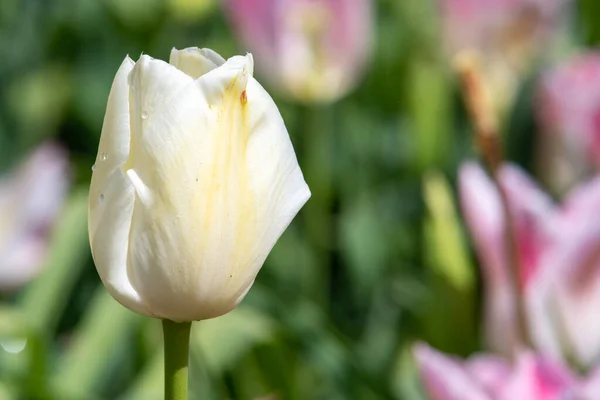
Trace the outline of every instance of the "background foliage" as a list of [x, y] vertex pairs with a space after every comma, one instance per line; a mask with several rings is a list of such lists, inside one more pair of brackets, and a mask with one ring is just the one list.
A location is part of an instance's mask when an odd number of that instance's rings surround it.
[[[328, 106], [301, 105], [279, 95], [276, 88], [269, 87], [284, 117], [313, 196], [275, 247], [252, 290], [239, 309], [224, 317], [195, 324], [192, 341], [191, 391], [193, 399], [230, 398], [331, 399], [422, 399], [409, 346], [416, 340], [424, 340], [444, 351], [464, 355], [481, 348], [479, 331], [481, 286], [476, 265], [455, 204], [455, 177], [458, 163], [473, 156], [468, 124], [454, 78], [439, 48], [438, 16], [432, 0], [379, 0], [376, 5], [376, 33], [370, 66], [360, 86], [343, 100]], [[126, 53], [135, 59], [143, 52], [166, 60], [172, 47], [210, 47], [227, 57], [245, 50], [235, 41], [217, 0], [1, 0], [0, 5], [0, 170], [8, 170], [36, 145], [49, 138], [59, 142], [69, 150], [74, 182], [67, 205], [53, 232], [51, 250], [44, 273], [17, 293], [3, 294], [0, 312], [0, 399], [158, 399], [163, 395], [160, 322], [139, 317], [116, 303], [103, 289], [91, 260], [86, 229], [86, 196], [109, 90], [115, 71]], [[529, 168], [536, 129], [532, 112], [533, 75], [522, 88], [507, 127], [508, 157]], [[600, 40], [600, 7], [596, 0], [580, 0], [569, 37], [577, 46], [594, 45]], [[8, 351], [11, 345], [26, 340], [25, 350], [15, 353]]]

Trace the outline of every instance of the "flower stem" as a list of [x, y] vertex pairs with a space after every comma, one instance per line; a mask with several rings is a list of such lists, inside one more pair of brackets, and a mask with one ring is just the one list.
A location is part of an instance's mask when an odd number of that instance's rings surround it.
[[187, 400], [188, 379], [189, 342], [191, 327], [191, 322], [178, 323], [168, 320], [162, 320], [164, 344], [165, 366], [164, 370], [165, 376], [165, 400]]
[[465, 101], [475, 132], [475, 142], [499, 192], [503, 215], [506, 222], [504, 235], [505, 249], [508, 261], [510, 282], [514, 295], [514, 308], [516, 312], [518, 339], [526, 347], [531, 341], [525, 306], [524, 284], [521, 278], [522, 267], [518, 255], [518, 246], [515, 223], [507, 193], [500, 183], [499, 172], [504, 159], [500, 135], [499, 118], [492, 104], [492, 93], [485, 84], [477, 53], [466, 52], [457, 58], [456, 68], [460, 74]]

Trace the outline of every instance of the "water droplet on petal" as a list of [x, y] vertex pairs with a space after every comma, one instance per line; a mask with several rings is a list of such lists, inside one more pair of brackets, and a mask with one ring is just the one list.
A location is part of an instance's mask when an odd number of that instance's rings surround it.
[[95, 163], [91, 168], [92, 172], [95, 172], [96, 168], [96, 167]]
[[13, 354], [17, 354], [21, 352], [25, 349], [27, 342], [27, 338], [8, 338], [0, 341], [0, 345], [4, 351]]
[[143, 119], [147, 119], [148, 117], [148, 116], [147, 112], [142, 112], [141, 117]]
[[102, 204], [104, 200], [105, 195], [104, 197], [104, 194], [100, 194], [99, 199], [99, 200]]
[[106, 161], [108, 158], [108, 153], [105, 152], [101, 154], [101, 159], [102, 161]]

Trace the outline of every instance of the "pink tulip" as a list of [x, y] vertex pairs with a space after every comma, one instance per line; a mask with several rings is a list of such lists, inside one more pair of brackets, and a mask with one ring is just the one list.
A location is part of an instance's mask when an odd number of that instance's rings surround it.
[[0, 290], [14, 290], [32, 279], [41, 270], [47, 250], [50, 230], [62, 207], [68, 187], [68, 167], [66, 155], [62, 149], [52, 144], [45, 144], [36, 149], [23, 164], [10, 174], [0, 177], [0, 241]]
[[[518, 275], [530, 340], [542, 352], [556, 358], [573, 359], [582, 366], [590, 366], [600, 355], [600, 320], [594, 315], [600, 308], [600, 224], [595, 223], [596, 215], [600, 214], [600, 178], [583, 185], [566, 198], [562, 206], [556, 206], [523, 171], [513, 165], [505, 165], [500, 169], [499, 180], [508, 199], [517, 247]], [[459, 186], [462, 208], [481, 263], [485, 287], [485, 330], [487, 343], [491, 349], [505, 355], [514, 354], [525, 344], [519, 336], [515, 289], [512, 284], [505, 232], [506, 224], [498, 191], [490, 179], [478, 165], [467, 163], [460, 170]]]
[[544, 356], [530, 352], [520, 352], [512, 365], [503, 358], [490, 355], [476, 355], [465, 361], [441, 353], [420, 342], [413, 348], [424, 389], [431, 400], [566, 400], [598, 400], [598, 385], [600, 381], [600, 371], [593, 372], [587, 379], [579, 379], [564, 366]]
[[370, 51], [372, 23], [371, 0], [225, 0], [225, 6], [230, 20], [241, 41], [254, 56], [258, 70], [266, 78], [296, 99], [308, 102], [316, 101], [325, 102], [334, 101], [343, 96], [355, 86], [368, 60]]
[[527, 73], [535, 60], [549, 51], [549, 45], [567, 19], [566, 7], [572, 0], [438, 0], [440, 5], [440, 13], [443, 30], [443, 40], [446, 51], [451, 58], [464, 51], [474, 51], [478, 55], [482, 76], [486, 87], [492, 94], [494, 109], [500, 116], [504, 116], [512, 104], [523, 75]]
[[546, 171], [548, 180], [560, 190], [576, 181], [591, 170], [600, 168], [600, 53], [590, 52], [580, 55], [549, 71], [541, 79], [538, 93], [537, 114], [542, 132], [545, 136], [540, 139], [541, 171]]
[[[513, 350], [523, 344], [522, 338], [518, 337], [518, 320], [514, 302], [516, 294], [511, 282], [511, 277], [509, 268], [508, 245], [505, 240], [505, 221], [500, 196], [493, 182], [477, 164], [467, 163], [460, 170], [459, 188], [463, 213], [471, 233], [481, 262], [485, 288], [485, 308], [484, 317], [486, 340], [491, 349], [506, 355], [511, 354]], [[551, 202], [521, 171], [511, 166], [504, 166], [500, 174], [502, 182], [506, 182], [507, 195], [514, 200], [511, 204], [517, 230], [519, 248], [518, 255], [521, 267], [519, 279], [523, 287], [528, 287], [538, 265], [539, 250], [547, 235], [546, 217], [552, 210]]]
[[565, 6], [570, 0], [439, 0], [447, 45], [452, 52], [467, 48], [476, 49], [485, 54], [500, 56], [514, 62], [518, 61], [514, 56], [523, 55], [523, 51], [527, 54], [540, 49], [539, 45], [548, 39], [563, 22], [565, 18]]

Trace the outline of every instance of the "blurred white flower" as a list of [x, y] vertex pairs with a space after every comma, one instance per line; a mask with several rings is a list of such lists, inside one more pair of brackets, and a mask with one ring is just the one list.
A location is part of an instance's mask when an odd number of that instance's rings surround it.
[[371, 0], [225, 0], [225, 6], [234, 28], [244, 45], [257, 56], [257, 61], [260, 72], [275, 86], [280, 88], [296, 99], [307, 102], [327, 102], [334, 101], [344, 96], [355, 86], [367, 63], [371, 50], [371, 41], [373, 20]]
[[44, 265], [51, 228], [63, 205], [69, 185], [67, 155], [61, 148], [53, 144], [44, 144], [35, 150], [24, 163], [13, 172], [0, 178], [0, 290], [14, 290], [34, 278]]
[[93, 255], [99, 275], [110, 294], [123, 305], [141, 314], [181, 322], [217, 317], [232, 310], [246, 294], [275, 242], [310, 196], [282, 118], [272, 98], [253, 77], [253, 60], [251, 55], [233, 57], [226, 61], [212, 50], [189, 48], [171, 51], [170, 64], [144, 55], [135, 63], [127, 56], [117, 72], [109, 98], [90, 190], [89, 205], [89, 235]]

